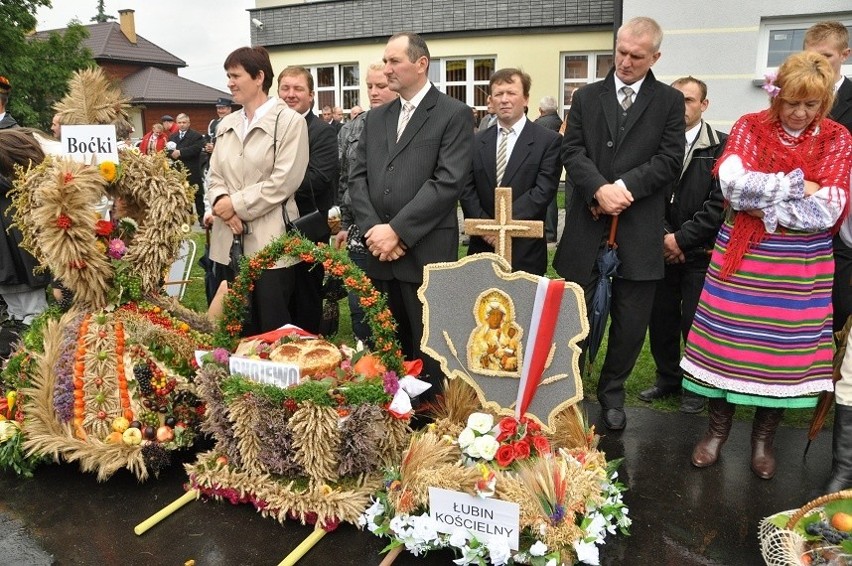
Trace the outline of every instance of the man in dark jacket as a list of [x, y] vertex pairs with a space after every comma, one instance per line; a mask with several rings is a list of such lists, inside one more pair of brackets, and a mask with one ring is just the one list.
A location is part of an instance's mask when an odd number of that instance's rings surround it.
[[[681, 338], [685, 341], [694, 317], [717, 233], [722, 221], [723, 199], [718, 180], [712, 172], [717, 159], [721, 156], [727, 136], [712, 129], [701, 117], [709, 105], [706, 83], [690, 76], [678, 79], [671, 85], [683, 93], [685, 104], [686, 137], [685, 141], [686, 151], [680, 179], [672, 185], [666, 204], [664, 245], [665, 279], [658, 281], [649, 328], [650, 347], [657, 369], [656, 384], [640, 393], [639, 398], [646, 402], [680, 393], [683, 373], [679, 366], [681, 355]], [[703, 410], [706, 399], [684, 391], [680, 409], [684, 413], [697, 413]]]
[[[301, 217], [317, 210], [325, 217], [332, 206], [339, 177], [339, 167], [337, 133], [333, 127], [316, 116], [312, 111], [315, 95], [313, 77], [304, 66], [288, 66], [278, 75], [278, 95], [290, 108], [304, 116], [308, 126], [309, 152], [309, 165], [301, 184], [294, 196]], [[314, 333], [320, 333], [323, 320], [323, 288], [324, 270], [321, 265], [310, 265], [302, 262], [294, 266], [296, 285], [290, 301], [290, 311], [295, 325]], [[330, 236], [330, 230], [316, 241], [327, 243]]]
[[[539, 108], [540, 116], [534, 122], [552, 131], [559, 132], [562, 124], [562, 120], [559, 115], [557, 103], [554, 97], [550, 96], [544, 96], [539, 103]], [[558, 212], [556, 202], [556, 196], [555, 193], [548, 206], [545, 222], [545, 236], [548, 243], [556, 242], [557, 238], [558, 224]]]

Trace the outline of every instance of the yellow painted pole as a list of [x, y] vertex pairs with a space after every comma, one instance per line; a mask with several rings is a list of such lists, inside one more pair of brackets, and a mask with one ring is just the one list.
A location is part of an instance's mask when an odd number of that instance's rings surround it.
[[326, 530], [318, 526], [316, 526], [314, 531], [287, 556], [280, 562], [278, 566], [293, 566], [318, 542], [326, 535]]
[[164, 519], [166, 518], [191, 501], [195, 500], [199, 492], [195, 489], [191, 489], [182, 496], [165, 507], [147, 519], [138, 524], [134, 529], [135, 535], [141, 535]]

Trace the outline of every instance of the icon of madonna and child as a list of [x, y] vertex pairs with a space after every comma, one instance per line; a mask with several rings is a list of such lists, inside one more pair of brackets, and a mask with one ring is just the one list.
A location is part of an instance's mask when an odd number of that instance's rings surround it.
[[480, 295], [475, 304], [473, 313], [477, 324], [470, 336], [468, 343], [468, 367], [471, 371], [486, 375], [520, 377], [519, 369], [522, 364], [522, 343], [523, 329], [515, 320], [515, 309], [511, 298], [505, 293], [496, 289], [490, 289]]

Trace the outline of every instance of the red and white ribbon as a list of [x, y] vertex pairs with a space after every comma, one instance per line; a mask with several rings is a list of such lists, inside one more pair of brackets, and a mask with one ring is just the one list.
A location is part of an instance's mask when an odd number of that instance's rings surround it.
[[564, 291], [564, 280], [552, 280], [545, 277], [540, 277], [538, 282], [533, 310], [526, 342], [521, 375], [516, 402], [515, 416], [519, 419], [526, 411], [533, 399], [540, 383], [551, 348]]

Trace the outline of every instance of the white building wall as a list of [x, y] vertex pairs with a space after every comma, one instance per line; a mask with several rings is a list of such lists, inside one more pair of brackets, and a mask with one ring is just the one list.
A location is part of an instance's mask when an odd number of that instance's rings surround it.
[[707, 83], [710, 105], [704, 117], [718, 130], [728, 131], [739, 116], [760, 110], [767, 106], [767, 96], [755, 81], [763, 82], [765, 54], [759, 58], [761, 43], [766, 40], [761, 35], [761, 23], [791, 17], [816, 20], [852, 18], [852, 0], [815, 0], [808, 2], [788, 0], [714, 0], [698, 2], [694, 0], [623, 0], [623, 21], [638, 16], [653, 17], [663, 28], [664, 38], [661, 50], [662, 56], [652, 69], [659, 80], [670, 82], [679, 77], [691, 74]]

